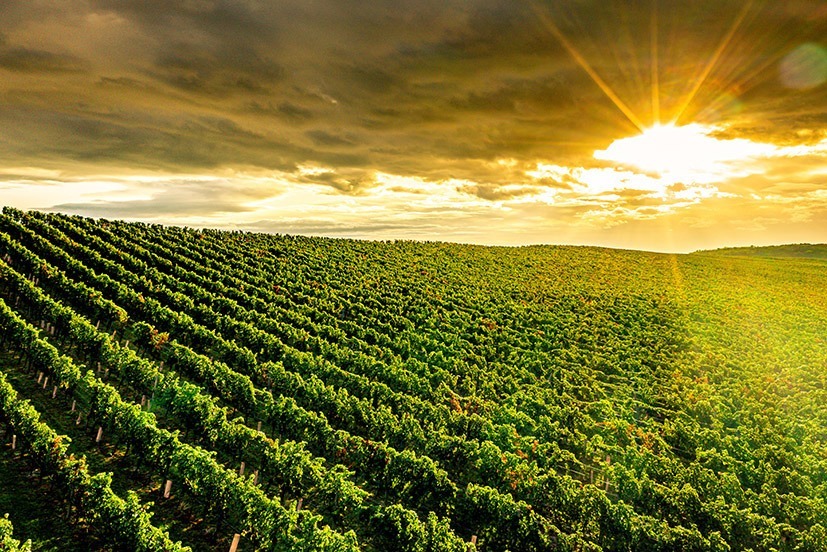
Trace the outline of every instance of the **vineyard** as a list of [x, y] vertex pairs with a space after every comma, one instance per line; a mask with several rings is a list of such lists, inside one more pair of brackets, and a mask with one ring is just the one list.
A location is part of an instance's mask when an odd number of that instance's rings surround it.
[[673, 255], [579, 247], [496, 248], [429, 242], [377, 242], [190, 229], [3, 209], [0, 227], [0, 550], [33, 550], [536, 551], [827, 551], [827, 261], [818, 256], [762, 256], [757, 249]]

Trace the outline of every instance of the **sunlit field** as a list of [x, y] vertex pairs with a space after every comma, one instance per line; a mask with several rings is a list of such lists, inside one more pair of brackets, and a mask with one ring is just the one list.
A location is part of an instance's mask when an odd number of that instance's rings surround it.
[[825, 260], [823, 246], [713, 251], [674, 255], [582, 247], [495, 248], [432, 242], [371, 242], [164, 227], [6, 209], [0, 221], [0, 327], [2, 331], [0, 508], [9, 511], [15, 539], [32, 539], [36, 549], [245, 550], [754, 550], [814, 551], [827, 549], [825, 486], [827, 463]]

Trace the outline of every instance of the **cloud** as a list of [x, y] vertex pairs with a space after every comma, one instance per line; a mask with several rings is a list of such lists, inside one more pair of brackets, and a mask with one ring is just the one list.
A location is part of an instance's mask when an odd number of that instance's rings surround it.
[[78, 58], [70, 55], [19, 47], [5, 47], [0, 46], [0, 69], [5, 69], [10, 71], [28, 73], [47, 73], [78, 72], [83, 70], [84, 66], [83, 62]]
[[283, 78], [284, 69], [276, 63], [262, 56], [253, 50], [243, 48], [229, 52], [213, 52], [185, 44], [173, 44], [170, 51], [163, 52], [154, 61], [152, 69], [147, 70], [148, 75], [162, 82], [187, 92], [216, 96], [255, 94], [269, 94], [271, 87]]
[[529, 196], [535, 196], [539, 194], [543, 191], [543, 187], [518, 185], [502, 186], [474, 184], [460, 187], [459, 189], [464, 192], [489, 201], [500, 201]]
[[[44, 155], [72, 160], [94, 157], [144, 166], [181, 164], [183, 170], [199, 165], [208, 169], [226, 163], [221, 136], [191, 137], [181, 133], [181, 120], [194, 120], [219, 112], [238, 128], [266, 137], [272, 158], [256, 155], [254, 143], [237, 152], [238, 163], [273, 168], [316, 161], [427, 175], [429, 164], [454, 165], [457, 175], [465, 170], [464, 163], [518, 153], [529, 158], [544, 150], [548, 132], [513, 124], [510, 110], [497, 111], [500, 104], [536, 118], [570, 101], [570, 94], [552, 66], [537, 75], [532, 62], [559, 62], [565, 55], [555, 41], [531, 18], [529, 10], [496, 2], [379, 2], [357, 8], [324, 2], [312, 8], [300, 2], [269, 3], [212, 1], [199, 3], [117, 2], [102, 0], [60, 9], [54, 2], [12, 3], [13, 25], [6, 31], [22, 40], [29, 28], [50, 33], [52, 43], [75, 53], [50, 59], [48, 67], [89, 66], [89, 87], [78, 80], [27, 91], [47, 105], [49, 113], [22, 121], [14, 131], [24, 141], [46, 144]], [[121, 152], [104, 142], [111, 134], [125, 141], [135, 138], [136, 149]], [[26, 101], [9, 88], [6, 107], [20, 109]], [[123, 35], [121, 42], [104, 27], [88, 21], [104, 18]], [[87, 48], [60, 38], [84, 35]], [[480, 90], [479, 78], [487, 73], [486, 82], [499, 83]], [[116, 87], [128, 92], [127, 96], [113, 96]], [[160, 143], [160, 147], [141, 148], [141, 144]], [[107, 47], [93, 50], [96, 39]], [[106, 109], [106, 122], [95, 116]], [[56, 135], [73, 136], [73, 140], [58, 140]], [[187, 139], [186, 147], [169, 143]], [[304, 128], [312, 119], [315, 128]], [[91, 119], [85, 126], [78, 119]]]
[[354, 145], [355, 141], [351, 138], [323, 130], [313, 130], [305, 132], [305, 135], [309, 137], [317, 146], [345, 146]]
[[[50, 210], [72, 213], [81, 213], [87, 216], [110, 218], [133, 218], [155, 219], [159, 217], [213, 216], [228, 213], [250, 212], [256, 208], [250, 204], [277, 196], [283, 191], [280, 186], [269, 183], [254, 185], [241, 185], [237, 182], [223, 180], [182, 179], [150, 182], [124, 182], [123, 189], [106, 194], [113, 199], [96, 199], [85, 202], [61, 203], [53, 206]], [[119, 194], [128, 197], [118, 198]]]
[[280, 118], [284, 118], [296, 123], [312, 119], [314, 115], [311, 109], [286, 101], [280, 103], [275, 105], [271, 102], [266, 102], [250, 101], [246, 106], [249, 111], [256, 114], [267, 116], [276, 116]]
[[[710, 0], [662, 5], [657, 14], [657, 103], [653, 99], [652, 3], [643, 2], [456, 0], [377, 0], [373, 2], [222, 0], [163, 2], [159, 0], [5, 0], [0, 31], [0, 156], [9, 168], [2, 180], [23, 182], [38, 171], [49, 171], [68, 187], [104, 174], [116, 182], [124, 173], [162, 173], [171, 187], [141, 191], [141, 200], [96, 196], [88, 201], [59, 201], [66, 208], [127, 216], [198, 216], [224, 224], [223, 213], [243, 213], [250, 224], [258, 196], [227, 195], [203, 181], [181, 180], [185, 174], [221, 178], [234, 173], [277, 173], [289, 199], [315, 205], [308, 190], [355, 202], [353, 209], [388, 210], [388, 215], [367, 224], [334, 208], [318, 226], [413, 231], [392, 216], [418, 217], [422, 235], [439, 231], [464, 233], [460, 224], [433, 221], [437, 213], [462, 221], [484, 215], [509, 226], [508, 236], [572, 227], [667, 219], [706, 205], [716, 208], [720, 194], [796, 197], [809, 210], [823, 177], [821, 153], [763, 159], [759, 171], [708, 183], [677, 177], [662, 183], [649, 172], [593, 157], [619, 138], [640, 132], [593, 79], [595, 75], [644, 124], [655, 121], [657, 104], [664, 123], [681, 112], [680, 123], [696, 122], [720, 128], [716, 137], [798, 147], [820, 143], [827, 127], [827, 96], [820, 76], [827, 12], [810, 0], [752, 4], [714, 65], [710, 62], [746, 3]], [[564, 34], [583, 64], [555, 36]], [[472, 235], [484, 235], [484, 223]]]

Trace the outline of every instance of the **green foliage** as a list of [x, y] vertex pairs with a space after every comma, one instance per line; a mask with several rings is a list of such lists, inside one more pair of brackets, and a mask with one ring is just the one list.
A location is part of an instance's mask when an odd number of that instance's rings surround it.
[[[473, 534], [479, 550], [647, 550], [782, 551], [827, 550], [827, 416], [825, 272], [821, 261], [780, 258], [813, 253], [795, 247], [764, 253], [710, 252], [680, 256], [566, 247], [488, 248], [435, 243], [354, 241], [195, 230], [6, 210], [0, 225], [0, 290], [5, 296], [0, 324], [4, 342], [25, 352], [27, 363], [88, 402], [91, 417], [155, 471], [171, 478], [210, 521], [231, 526], [261, 548], [307, 550], [466, 550]], [[128, 542], [126, 527], [143, 526], [144, 507], [127, 495], [121, 514], [108, 516], [112, 540]], [[161, 429], [155, 416], [124, 399], [126, 392], [146, 395], [177, 431]], [[105, 365], [118, 380], [103, 382], [81, 368], [80, 362]], [[239, 460], [260, 471], [263, 485], [236, 473]], [[59, 329], [55, 338], [35, 327], [40, 319]], [[51, 343], [70, 342], [72, 359]], [[128, 348], [112, 337], [113, 331], [132, 340]]]
[[32, 548], [30, 541], [21, 542], [13, 538], [13, 528], [12, 524], [8, 519], [8, 514], [5, 514], [4, 517], [0, 518], [0, 550], [11, 552], [31, 552]]

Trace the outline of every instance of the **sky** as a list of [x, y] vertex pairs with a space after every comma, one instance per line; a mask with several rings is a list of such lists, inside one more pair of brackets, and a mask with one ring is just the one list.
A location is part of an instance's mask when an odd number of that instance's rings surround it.
[[3, 0], [0, 4], [0, 204], [92, 216], [202, 227], [355, 238], [437, 240], [497, 245], [578, 244], [677, 252], [728, 246], [827, 241], [827, 4], [820, 0], [370, 0]]

